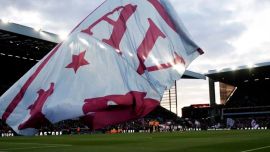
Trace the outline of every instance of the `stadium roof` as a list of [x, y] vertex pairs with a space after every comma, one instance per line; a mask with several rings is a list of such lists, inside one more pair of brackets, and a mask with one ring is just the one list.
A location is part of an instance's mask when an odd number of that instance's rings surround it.
[[[55, 45], [61, 41], [60, 36], [49, 32], [44, 31], [41, 29], [36, 28], [32, 28], [17, 24], [8, 22], [1, 20], [0, 23], [0, 67], [2, 72], [0, 76], [0, 94], [14, 83], [25, 73], [50, 51]], [[183, 78], [196, 79], [205, 79], [204, 75], [190, 71], [185, 71]]]
[[269, 80], [270, 78], [270, 62], [263, 62], [265, 63], [260, 63], [252, 65], [238, 66], [240, 67], [227, 68], [220, 70], [210, 70], [206, 76], [207, 76], [215, 81], [223, 82], [229, 84], [236, 86], [243, 83], [260, 81], [263, 80]]
[[[55, 34], [48, 32], [44, 31], [41, 29], [37, 28], [33, 28], [21, 25], [14, 23], [7, 23], [1, 22], [0, 26], [0, 30], [3, 31], [9, 32], [26, 36], [33, 38], [38, 39], [55, 43], [59, 43], [61, 40], [59, 36]], [[1, 37], [2, 39], [2, 36]]]

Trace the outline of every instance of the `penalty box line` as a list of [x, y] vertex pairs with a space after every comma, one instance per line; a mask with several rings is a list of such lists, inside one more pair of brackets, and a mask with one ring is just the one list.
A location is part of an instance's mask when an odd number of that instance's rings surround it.
[[53, 146], [71, 146], [73, 145], [65, 144], [57, 144], [43, 143], [36, 143], [26, 142], [28, 143], [20, 142], [17, 143], [13, 142], [1, 142], [6, 144], [10, 144], [21, 145], [19, 144], [26, 145], [38, 145]]
[[21, 144], [28, 145], [30, 144], [35, 145], [41, 145], [39, 146], [28, 147], [16, 148], [12, 148], [0, 149], [0, 152], [6, 152], [10, 150], [20, 150], [31, 149], [35, 149], [48, 148], [52, 148], [65, 147], [69, 147], [73, 145], [59, 144], [46, 144], [32, 143], [10, 143], [8, 144], [12, 144], [16, 145], [17, 144], [17, 145]]
[[264, 146], [262, 147], [256, 148], [242, 151], [240, 152], [250, 152], [259, 150], [263, 149], [270, 148], [270, 146]]

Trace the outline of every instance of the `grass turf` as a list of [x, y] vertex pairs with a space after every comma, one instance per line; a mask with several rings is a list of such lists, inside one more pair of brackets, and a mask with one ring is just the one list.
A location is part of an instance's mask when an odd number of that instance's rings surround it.
[[92, 152], [161, 152], [217, 152], [250, 152], [249, 149], [258, 149], [256, 150], [250, 150], [256, 152], [270, 152], [270, 131], [266, 130], [250, 130], [246, 131], [242, 130], [235, 130], [233, 131], [211, 131], [189, 132], [158, 133], [151, 134], [147, 133], [120, 134], [108, 135], [101, 134], [93, 135], [76, 135], [54, 136], [28, 137], [8, 137], [0, 138], [0, 152], [18, 152], [16, 151], [25, 152], [33, 151], [44, 152], [55, 152], [59, 151], [72, 152], [83, 152], [87, 151]]

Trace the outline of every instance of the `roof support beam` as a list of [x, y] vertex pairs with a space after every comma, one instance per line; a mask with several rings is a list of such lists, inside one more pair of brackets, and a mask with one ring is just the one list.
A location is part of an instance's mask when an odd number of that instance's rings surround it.
[[215, 83], [214, 85], [215, 81], [213, 79], [209, 78], [208, 81], [209, 79], [209, 90], [210, 102], [210, 106], [213, 107], [216, 105], [215, 94]]

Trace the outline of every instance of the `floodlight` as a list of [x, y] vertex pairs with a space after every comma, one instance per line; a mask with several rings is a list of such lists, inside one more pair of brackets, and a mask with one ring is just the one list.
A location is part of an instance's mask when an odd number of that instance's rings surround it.
[[253, 68], [254, 66], [254, 64], [250, 63], [246, 66], [249, 68]]
[[231, 69], [232, 70], [236, 70], [238, 68], [236, 66], [232, 66]]
[[9, 20], [4, 18], [5, 19], [1, 19], [1, 21], [5, 24], [9, 23], [10, 21]]
[[61, 40], [66, 40], [68, 36], [68, 34], [66, 33], [61, 33], [60, 32], [59, 37]]
[[38, 32], [42, 31], [41, 30], [41, 27], [37, 26], [38, 27], [34, 27], [34, 30]]

